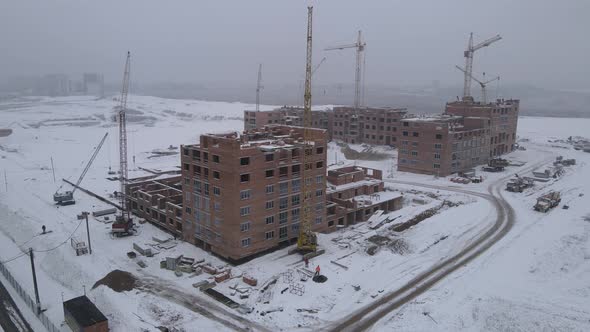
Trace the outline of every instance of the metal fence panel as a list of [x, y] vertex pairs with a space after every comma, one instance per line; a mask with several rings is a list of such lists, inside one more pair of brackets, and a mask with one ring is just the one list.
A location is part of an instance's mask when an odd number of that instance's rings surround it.
[[[0, 271], [5, 278], [16, 291], [24, 302], [35, 314], [37, 311], [37, 307], [35, 302], [33, 302], [32, 298], [26, 293], [24, 289], [12, 275], [8, 269], [0, 262]], [[44, 312], [40, 312], [37, 316], [44, 327], [50, 332], [61, 332], [49, 319]]]

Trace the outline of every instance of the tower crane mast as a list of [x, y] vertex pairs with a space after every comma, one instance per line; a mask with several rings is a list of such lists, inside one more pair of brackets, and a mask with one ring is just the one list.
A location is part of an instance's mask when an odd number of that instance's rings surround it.
[[115, 221], [112, 225], [112, 233], [117, 236], [123, 236], [132, 234], [133, 223], [131, 217], [126, 195], [126, 185], [128, 178], [127, 145], [126, 117], [127, 101], [129, 89], [130, 71], [130, 52], [127, 52], [127, 55], [122, 85], [120, 103], [118, 111], [119, 131], [119, 146], [120, 168], [120, 201], [121, 215], [116, 217]]
[[362, 69], [362, 61], [365, 48], [366, 44], [362, 39], [362, 33], [359, 29], [356, 43], [331, 47], [323, 49], [326, 51], [335, 50], [340, 50], [350, 48], [356, 48], [356, 57], [355, 80], [355, 86], [354, 105], [355, 111], [358, 111], [361, 106], [361, 87]]
[[317, 247], [317, 235], [312, 231], [311, 227], [312, 223], [311, 219], [312, 203], [312, 185], [313, 181], [307, 181], [309, 176], [311, 179], [310, 171], [313, 169], [306, 167], [311, 164], [312, 152], [312, 147], [309, 145], [312, 140], [311, 127], [312, 123], [311, 100], [312, 57], [312, 17], [313, 7], [308, 5], [307, 46], [306, 61], [303, 123], [304, 130], [303, 173], [303, 211], [301, 225], [297, 245], [298, 250], [304, 252], [315, 252]]
[[473, 33], [471, 33], [469, 38], [467, 47], [464, 53], [465, 60], [464, 81], [464, 87], [463, 98], [467, 99], [471, 98], [471, 91], [470, 93], [471, 86], [473, 59], [474, 53], [478, 50], [502, 39], [501, 35], [497, 35], [484, 41], [479, 43], [474, 46], [473, 43]]

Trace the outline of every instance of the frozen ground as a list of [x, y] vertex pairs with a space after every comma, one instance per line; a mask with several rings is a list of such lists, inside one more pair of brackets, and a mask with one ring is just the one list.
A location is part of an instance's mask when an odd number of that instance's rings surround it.
[[[75, 181], [102, 135], [108, 131], [109, 138], [81, 186], [106, 196], [117, 188], [118, 183], [106, 180], [109, 167], [117, 168], [117, 128], [111, 120], [114, 101], [77, 97], [73, 98], [43, 98], [0, 104], [0, 127], [13, 128], [14, 134], [0, 139], [0, 170], [6, 170], [8, 191], [0, 187], [0, 260], [4, 261], [22, 255], [22, 249], [35, 248], [42, 304], [56, 324], [63, 322], [61, 301], [87, 292], [109, 318], [112, 331], [154, 330], [153, 326], [163, 325], [187, 331], [211, 329], [238, 330], [251, 327], [257, 330], [313, 330], [344, 318], [384, 294], [394, 290], [438, 261], [460, 250], [493, 222], [496, 213], [487, 201], [472, 196], [430, 191], [388, 183], [389, 189], [404, 193], [404, 208], [391, 214], [397, 220], [374, 230], [362, 224], [319, 237], [327, 253], [312, 260], [310, 269], [319, 264], [329, 280], [323, 284], [300, 280], [298, 269], [304, 265], [299, 258], [280, 250], [232, 269], [234, 277], [244, 273], [257, 277], [260, 285], [278, 276], [268, 304], [257, 302], [261, 295], [257, 289], [251, 289], [249, 298], [241, 301], [232, 287], [247, 287], [237, 278], [220, 284], [215, 288], [237, 302], [253, 306], [254, 313], [242, 314], [221, 305], [190, 285], [208, 276], [177, 277], [170, 271], [159, 269], [159, 261], [165, 257], [180, 254], [209, 261], [215, 266], [224, 265], [222, 261], [190, 245], [182, 243], [151, 258], [142, 258], [148, 265], [144, 270], [126, 256], [133, 243], [150, 243], [152, 236], [166, 237], [165, 233], [150, 225], [142, 225], [138, 236], [113, 240], [108, 233], [109, 226], [91, 218], [90, 230], [94, 255], [76, 257], [68, 241], [59, 246], [72, 235], [82, 240], [86, 238], [85, 226], [75, 218], [83, 210], [94, 210], [107, 206], [81, 192], [76, 193], [77, 205], [59, 208], [54, 207], [51, 196], [60, 185], [62, 177]], [[581, 203], [588, 198], [576, 196], [590, 188], [587, 165], [590, 154], [563, 148], [546, 141], [573, 135], [588, 136], [584, 129], [590, 127], [590, 121], [582, 119], [521, 118], [519, 125], [519, 136], [529, 138], [528, 150], [511, 153], [510, 159], [533, 163], [559, 154], [575, 156], [579, 161], [563, 178], [521, 195], [507, 195], [517, 212], [517, 223], [509, 235], [483, 256], [440, 283], [430, 291], [379, 322], [374, 329], [429, 330], [510, 330], [512, 326], [522, 330], [588, 330], [590, 315], [590, 289], [585, 281], [590, 276], [588, 242], [590, 223], [582, 219], [590, 210]], [[154, 169], [174, 169], [179, 163], [179, 155], [154, 157], [153, 151], [196, 141], [203, 132], [243, 129], [242, 111], [252, 105], [131, 96], [129, 137], [131, 177], [146, 173], [138, 167]], [[385, 155], [375, 160], [348, 160], [339, 146], [331, 142], [328, 155], [332, 167], [355, 164], [382, 169], [388, 179], [447, 185], [479, 191], [506, 174], [487, 174], [483, 184], [456, 185], [444, 178], [398, 173], [392, 163], [396, 151], [377, 146], [373, 152]], [[552, 188], [564, 190], [564, 202], [572, 201], [570, 210], [557, 209], [546, 215], [534, 214], [530, 208], [536, 195]], [[90, 290], [94, 283], [115, 269], [132, 272], [142, 285], [131, 291], [119, 293], [103, 286]], [[428, 209], [441, 206], [444, 200], [458, 204], [445, 205], [436, 215], [401, 233], [387, 230], [392, 224], [404, 221]], [[27, 256], [5, 263], [33, 294]], [[371, 256], [367, 252], [374, 239], [390, 239]], [[41, 225], [46, 225], [52, 233], [40, 236]], [[55, 163], [56, 183], [51, 172], [51, 157]], [[352, 146], [352, 150], [363, 151], [366, 147]], [[262, 316], [262, 311], [282, 309]], [[518, 172], [521, 168], [511, 167], [510, 172]]]

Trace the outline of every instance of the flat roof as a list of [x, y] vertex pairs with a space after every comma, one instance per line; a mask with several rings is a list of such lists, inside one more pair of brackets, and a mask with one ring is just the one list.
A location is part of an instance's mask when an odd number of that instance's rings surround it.
[[340, 191], [354, 188], [359, 187], [366, 185], [374, 185], [383, 182], [382, 180], [371, 178], [367, 179], [366, 179], [359, 181], [338, 185], [329, 184], [327, 189], [327, 193], [339, 192]]
[[70, 313], [77, 323], [83, 327], [88, 327], [100, 322], [109, 321], [100, 310], [84, 295], [64, 302], [63, 301], [64, 310]]

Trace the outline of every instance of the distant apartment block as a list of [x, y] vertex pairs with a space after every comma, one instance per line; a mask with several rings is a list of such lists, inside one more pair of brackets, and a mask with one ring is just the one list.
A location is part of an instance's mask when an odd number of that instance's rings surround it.
[[[181, 146], [183, 206], [183, 219], [182, 233], [185, 240], [231, 261], [239, 261], [249, 256], [292, 242], [299, 234], [299, 226], [302, 218], [303, 192], [306, 183], [311, 194], [312, 230], [320, 232], [327, 231], [325, 186], [327, 130], [312, 129], [312, 147], [304, 151], [303, 128], [277, 125], [244, 131], [242, 134], [235, 132], [201, 135], [199, 144]], [[309, 153], [310, 163], [303, 165], [303, 153]], [[305, 180], [302, 175], [304, 166], [307, 170]]]
[[83, 88], [82, 86], [83, 91], [82, 92], [87, 95], [100, 97], [104, 97], [104, 76], [100, 74], [96, 73], [84, 73], [83, 76], [83, 82], [82, 80]]
[[351, 166], [328, 171], [327, 208], [327, 217], [329, 230], [334, 230], [334, 227], [343, 227], [360, 222], [366, 221], [375, 211], [382, 210], [386, 212], [396, 211], [402, 207], [402, 195], [396, 192], [389, 191], [385, 191], [384, 184], [382, 180], [382, 171], [363, 167]]
[[70, 93], [70, 82], [67, 76], [63, 74], [49, 74], [42, 77], [37, 81], [33, 91], [34, 95], [47, 96], [68, 96]]

